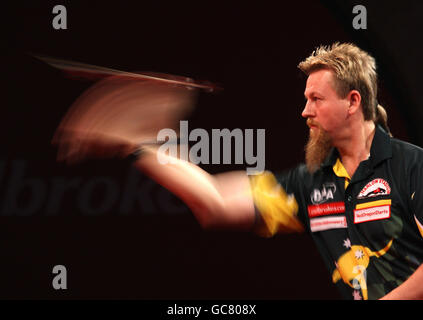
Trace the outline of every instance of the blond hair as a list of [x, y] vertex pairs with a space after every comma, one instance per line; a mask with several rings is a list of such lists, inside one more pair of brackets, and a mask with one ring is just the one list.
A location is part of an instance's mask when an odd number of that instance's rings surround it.
[[383, 107], [378, 104], [377, 97], [377, 81], [376, 64], [375, 60], [370, 54], [350, 43], [341, 43], [336, 42], [330, 46], [320, 46], [308, 57], [304, 61], [300, 62], [298, 66], [305, 74], [310, 75], [312, 72], [323, 69], [329, 69], [333, 71], [335, 77], [334, 86], [336, 91], [341, 98], [345, 98], [351, 90], [357, 90], [361, 96], [361, 102], [364, 118], [366, 120], [372, 120], [381, 125], [389, 134], [389, 129], [387, 125], [387, 114]]

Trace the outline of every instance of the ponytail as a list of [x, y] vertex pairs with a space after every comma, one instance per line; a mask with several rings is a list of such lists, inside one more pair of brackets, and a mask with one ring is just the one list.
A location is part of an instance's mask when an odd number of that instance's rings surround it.
[[374, 121], [376, 125], [380, 125], [392, 138], [392, 135], [389, 129], [388, 124], [388, 117], [385, 109], [379, 104], [378, 104], [376, 108], [376, 116], [375, 121]]

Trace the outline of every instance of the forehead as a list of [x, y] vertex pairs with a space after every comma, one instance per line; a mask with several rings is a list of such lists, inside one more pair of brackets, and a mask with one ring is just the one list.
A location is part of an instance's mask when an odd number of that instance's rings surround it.
[[327, 94], [334, 93], [333, 82], [333, 71], [326, 69], [322, 69], [313, 72], [309, 75], [306, 84], [305, 92], [303, 93], [307, 96], [313, 93]]

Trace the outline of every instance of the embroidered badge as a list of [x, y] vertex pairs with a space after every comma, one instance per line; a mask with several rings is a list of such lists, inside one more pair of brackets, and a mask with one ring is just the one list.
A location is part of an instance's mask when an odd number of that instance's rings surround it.
[[382, 195], [388, 195], [391, 193], [391, 189], [389, 185], [384, 179], [379, 178], [373, 180], [366, 184], [366, 186], [362, 189], [357, 197], [357, 199], [362, 199], [379, 196]]

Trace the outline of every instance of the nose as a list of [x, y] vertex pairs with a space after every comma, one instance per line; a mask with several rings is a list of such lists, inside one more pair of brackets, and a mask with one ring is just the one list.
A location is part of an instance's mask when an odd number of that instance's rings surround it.
[[307, 101], [304, 108], [302, 112], [302, 117], [307, 118], [313, 117], [314, 115], [314, 111], [312, 109], [311, 104]]

